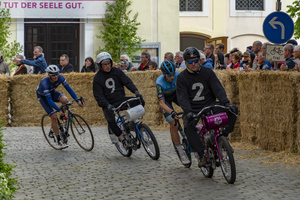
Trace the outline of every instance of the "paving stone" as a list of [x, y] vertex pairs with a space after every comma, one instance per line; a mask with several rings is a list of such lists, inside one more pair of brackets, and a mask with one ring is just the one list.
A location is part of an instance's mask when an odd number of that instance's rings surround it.
[[7, 148], [3, 151], [7, 154], [4, 161], [15, 165], [13, 176], [18, 178], [20, 188], [14, 197], [18, 199], [97, 199], [139, 199], [143, 200], [186, 199], [273, 199], [298, 199], [300, 195], [300, 168], [285, 164], [264, 164], [260, 162], [263, 158], [253, 159], [242, 159], [242, 155], [248, 152], [239, 149], [235, 150], [235, 157], [237, 173], [237, 178], [235, 184], [227, 184], [219, 167], [216, 169], [212, 178], [205, 178], [195, 162], [194, 156], [191, 168], [185, 168], [180, 163], [172, 145], [168, 131], [153, 131], [160, 146], [161, 156], [157, 161], [151, 159], [142, 148], [134, 152], [130, 158], [124, 157], [120, 154], [110, 140], [106, 127], [92, 127], [95, 139], [95, 148], [90, 152], [86, 152], [80, 148], [71, 136], [69, 148], [59, 151], [52, 149], [44, 138], [40, 127], [8, 127], [3, 132]]

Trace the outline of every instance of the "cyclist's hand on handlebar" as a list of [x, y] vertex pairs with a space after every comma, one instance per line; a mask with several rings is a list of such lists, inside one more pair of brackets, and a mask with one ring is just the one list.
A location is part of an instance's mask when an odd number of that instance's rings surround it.
[[173, 110], [171, 113], [173, 119], [177, 119], [178, 121], [178, 116], [176, 112]]
[[83, 107], [85, 104], [80, 101], [76, 103], [81, 107]]
[[109, 104], [108, 107], [107, 105], [108, 111], [113, 112], [115, 108], [113, 105]]
[[229, 103], [225, 103], [224, 107], [225, 106], [228, 107], [230, 111], [237, 114], [237, 107], [233, 104]]
[[60, 116], [65, 116], [65, 114], [61, 108], [59, 112]]
[[194, 119], [194, 114], [192, 112], [188, 112], [186, 116], [186, 118], [188, 122], [192, 122]]
[[143, 98], [143, 97], [140, 93], [136, 93], [136, 97], [138, 97], [142, 100], [140, 101], [144, 101]]

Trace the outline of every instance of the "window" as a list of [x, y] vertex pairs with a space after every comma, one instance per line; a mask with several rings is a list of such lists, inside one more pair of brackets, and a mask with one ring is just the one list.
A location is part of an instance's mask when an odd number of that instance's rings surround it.
[[202, 4], [202, 0], [180, 0], [180, 11], [203, 11]]
[[264, 0], [236, 0], [236, 10], [260, 10], [260, 11], [264, 10]]

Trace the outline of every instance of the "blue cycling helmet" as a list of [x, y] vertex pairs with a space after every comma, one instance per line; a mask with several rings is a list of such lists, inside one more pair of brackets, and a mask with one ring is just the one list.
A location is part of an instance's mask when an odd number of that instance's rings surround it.
[[175, 63], [173, 63], [168, 60], [164, 60], [161, 64], [160, 68], [163, 74], [170, 75], [174, 75], [176, 70], [174, 64]]

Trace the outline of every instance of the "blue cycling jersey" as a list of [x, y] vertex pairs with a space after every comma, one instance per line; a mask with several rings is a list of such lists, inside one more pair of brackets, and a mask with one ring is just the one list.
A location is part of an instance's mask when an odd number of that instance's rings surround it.
[[176, 85], [177, 77], [180, 72], [176, 71], [175, 73], [175, 77], [173, 82], [167, 82], [164, 77], [164, 75], [161, 75], [157, 78], [156, 83], [156, 87], [158, 99], [159, 101], [164, 99], [167, 101], [171, 101], [175, 99], [176, 97]]
[[[49, 77], [44, 78], [40, 83], [37, 88], [37, 93], [38, 95], [46, 97], [47, 101], [50, 105], [53, 108], [58, 111], [61, 109], [56, 105], [52, 99], [52, 94], [61, 83], [72, 97], [74, 99], [78, 99], [76, 94], [75, 93], [71, 88], [64, 77], [62, 75], [58, 75], [58, 79], [57, 81], [53, 83], [51, 82]], [[77, 101], [78, 103], [78, 100]]]

